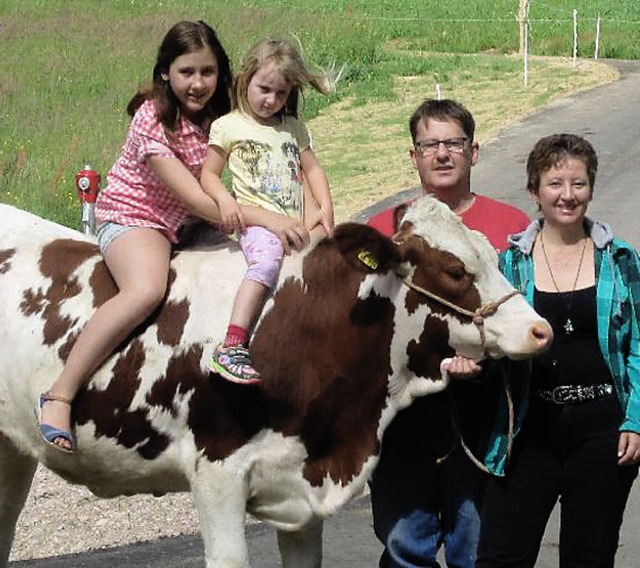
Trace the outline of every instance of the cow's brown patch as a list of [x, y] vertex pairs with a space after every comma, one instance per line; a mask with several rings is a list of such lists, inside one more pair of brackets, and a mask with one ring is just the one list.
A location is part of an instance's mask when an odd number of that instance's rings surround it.
[[252, 345], [253, 359], [264, 380], [263, 386], [269, 405], [269, 426], [285, 435], [299, 435], [308, 452], [304, 475], [313, 486], [319, 486], [328, 475], [334, 482], [345, 485], [360, 472], [364, 462], [378, 451], [377, 428], [386, 397], [387, 376], [391, 373], [390, 348], [393, 326], [394, 307], [390, 300], [373, 294], [365, 299], [357, 299], [358, 290], [366, 274], [375, 271], [372, 266], [362, 263], [356, 256], [363, 247], [378, 259], [378, 271], [385, 271], [399, 264], [400, 258], [393, 244], [375, 230], [357, 225], [346, 225], [336, 230], [335, 239], [322, 242], [304, 259], [303, 282], [289, 280], [276, 293], [273, 309], [264, 318], [255, 335]]
[[20, 308], [25, 315], [32, 315], [39, 314], [44, 321], [43, 336], [44, 345], [53, 345], [67, 334], [78, 322], [77, 318], [62, 315], [60, 309], [63, 302], [76, 296], [82, 291], [82, 287], [77, 277], [72, 275], [81, 265], [99, 253], [96, 246], [90, 243], [68, 239], [57, 239], [43, 247], [38, 264], [40, 271], [45, 278], [50, 279], [50, 283], [47, 289], [34, 288], [25, 290]]
[[81, 330], [78, 330], [72, 333], [69, 333], [58, 349], [58, 355], [62, 361], [66, 361], [69, 355], [71, 350], [77, 339], [80, 334]]
[[81, 391], [74, 404], [74, 412], [76, 423], [81, 425], [91, 421], [95, 424], [95, 436], [113, 438], [118, 444], [128, 448], [136, 447], [136, 451], [145, 459], [154, 459], [168, 447], [170, 440], [167, 435], [157, 432], [152, 426], [146, 409], [129, 410], [133, 398], [139, 387], [141, 370], [146, 360], [143, 346], [141, 340], [135, 340], [119, 356], [114, 366], [111, 380], [104, 391], [91, 388]]
[[440, 364], [443, 359], [454, 355], [454, 350], [448, 345], [449, 333], [447, 323], [436, 317], [427, 317], [423, 331], [420, 336], [418, 341], [411, 341], [407, 348], [407, 353], [409, 360], [408, 367], [416, 376], [427, 377], [438, 381], [441, 375], [440, 368]]
[[92, 291], [93, 303], [93, 307], [96, 309], [117, 294], [118, 289], [103, 259], [95, 264], [89, 280], [89, 285]]
[[10, 260], [14, 257], [16, 253], [16, 248], [11, 248], [13, 249], [8, 249], [0, 250], [0, 274], [4, 274], [8, 272], [11, 268], [11, 264]]
[[43, 291], [35, 289], [28, 289], [23, 292], [21, 304], [20, 305], [20, 310], [23, 315], [28, 317], [43, 312], [44, 309], [46, 297]]
[[39, 263], [40, 272], [46, 277], [56, 281], [65, 281], [59, 276], [70, 274], [76, 271], [78, 267], [91, 258], [99, 254], [99, 250], [97, 245], [87, 242], [70, 239], [56, 239], [43, 247]]
[[248, 442], [250, 438], [266, 425], [266, 406], [262, 392], [258, 389], [234, 384], [214, 375], [205, 374], [200, 367], [203, 347], [195, 346], [187, 352], [173, 357], [168, 366], [166, 375], [155, 382], [146, 399], [151, 406], [163, 408], [176, 417], [177, 411], [175, 401], [177, 395], [190, 395], [188, 419], [188, 428], [193, 434], [196, 447], [210, 461], [224, 459]]
[[202, 376], [202, 382], [195, 388], [191, 402], [188, 426], [194, 432], [196, 445], [206, 458], [211, 461], [224, 459], [247, 443], [256, 434], [268, 425], [267, 416], [267, 406], [263, 392], [258, 388], [240, 385], [227, 381], [216, 375]]
[[156, 320], [158, 328], [158, 341], [169, 346], [177, 346], [182, 338], [185, 326], [189, 316], [190, 310], [190, 304], [186, 299], [179, 302], [167, 302], [160, 311]]
[[92, 420], [95, 425], [96, 437], [110, 437], [118, 444], [128, 448], [134, 448], [145, 459], [154, 459], [164, 451], [172, 441], [170, 437], [154, 429], [151, 415], [155, 409], [161, 409], [177, 417], [177, 396], [190, 395], [187, 424], [194, 437], [195, 446], [210, 461], [224, 459], [243, 445], [266, 424], [266, 405], [261, 391], [233, 384], [218, 377], [210, 376], [201, 370], [202, 346], [194, 346], [186, 352], [173, 356], [168, 363], [166, 373], [155, 381], [145, 399], [150, 408], [129, 409], [134, 396], [140, 385], [139, 375], [145, 363], [144, 349], [140, 340], [134, 340], [118, 359], [108, 386], [106, 390], [88, 389], [82, 392], [76, 403], [76, 422], [80, 425]]
[[43, 344], [49, 346], [54, 344], [68, 333], [71, 328], [78, 322], [77, 318], [73, 318], [66, 316], [62, 316], [60, 312], [60, 303], [64, 298], [58, 293], [66, 290], [70, 295], [67, 297], [71, 297], [77, 293], [78, 287], [77, 282], [74, 278], [64, 290], [57, 285], [53, 285], [45, 292], [38, 289], [28, 289], [24, 291], [22, 301], [20, 305], [21, 312], [26, 316], [30, 316], [39, 314], [44, 322], [43, 331]]
[[[412, 236], [400, 245], [400, 249], [405, 259], [414, 267], [413, 282], [417, 285], [465, 310], [473, 311], [480, 306], [480, 296], [474, 285], [473, 276], [467, 272], [463, 262], [454, 255], [446, 251], [442, 251], [429, 246], [424, 240], [417, 237]], [[412, 290], [407, 296], [406, 306], [410, 313], [415, 311], [419, 306], [427, 303], [432, 311], [439, 313], [446, 313], [462, 320], [469, 320], [468, 316], [464, 316], [440, 303]]]

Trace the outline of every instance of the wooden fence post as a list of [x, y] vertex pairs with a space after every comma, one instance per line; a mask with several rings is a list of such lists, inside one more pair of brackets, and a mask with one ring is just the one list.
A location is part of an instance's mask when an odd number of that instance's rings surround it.
[[520, 35], [519, 36], [519, 55], [523, 55], [525, 50], [525, 41], [526, 31], [525, 29], [527, 24], [529, 7], [529, 0], [519, 0], [519, 6], [518, 17]]
[[577, 62], [578, 42], [578, 12], [575, 8], [573, 11], [573, 66], [575, 67]]

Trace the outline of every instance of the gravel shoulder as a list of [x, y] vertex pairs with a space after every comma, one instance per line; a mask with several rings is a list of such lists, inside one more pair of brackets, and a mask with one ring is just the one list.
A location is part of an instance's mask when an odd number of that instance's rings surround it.
[[72, 485], [47, 469], [39, 467], [35, 475], [31, 491], [18, 523], [10, 560], [23, 560], [41, 558], [105, 548], [166, 537], [199, 533], [198, 517], [190, 493], [170, 494], [160, 497], [141, 495], [108, 499], [97, 498], [84, 487]]

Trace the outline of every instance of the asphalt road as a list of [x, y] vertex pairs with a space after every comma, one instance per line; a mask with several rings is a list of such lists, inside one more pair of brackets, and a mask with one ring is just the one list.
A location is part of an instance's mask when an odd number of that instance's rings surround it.
[[[535, 210], [525, 191], [525, 161], [534, 143], [541, 137], [552, 133], [567, 132], [579, 134], [591, 141], [598, 153], [600, 164], [594, 200], [590, 208], [590, 215], [611, 224], [616, 234], [640, 248], [640, 192], [637, 187], [640, 174], [640, 64], [633, 62], [615, 62], [622, 72], [621, 81], [579, 94], [552, 105], [509, 128], [494, 141], [481, 148], [480, 158], [472, 173], [472, 185], [477, 192], [509, 202], [534, 215]], [[200, 568], [204, 566], [202, 544], [199, 536], [173, 538], [103, 551], [42, 560], [10, 563], [11, 568], [39, 567], [44, 568], [130, 568]], [[351, 503], [326, 523], [324, 565], [328, 568], [376, 567], [381, 548], [372, 533], [369, 500], [365, 497]], [[637, 535], [640, 522], [640, 483], [635, 483], [622, 530], [616, 568], [637, 568], [640, 564], [640, 539]], [[257, 568], [277, 568], [279, 564], [275, 533], [270, 527], [259, 524], [248, 526], [247, 531], [252, 563]], [[557, 554], [558, 515], [556, 510], [549, 524], [536, 568], [554, 568], [558, 565]], [[418, 190], [414, 188], [376, 205], [358, 216], [361, 220], [377, 210], [417, 194]]]

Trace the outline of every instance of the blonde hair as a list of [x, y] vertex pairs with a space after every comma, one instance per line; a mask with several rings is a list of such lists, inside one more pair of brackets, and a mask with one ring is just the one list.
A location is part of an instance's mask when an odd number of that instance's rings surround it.
[[241, 69], [235, 79], [233, 91], [233, 107], [247, 114], [251, 114], [247, 96], [248, 86], [255, 73], [265, 66], [273, 63], [277, 69], [291, 86], [291, 90], [286, 102], [279, 114], [292, 116], [297, 118], [300, 95], [304, 86], [308, 84], [321, 93], [326, 95], [331, 91], [323, 74], [314, 72], [307, 66], [302, 57], [294, 45], [285, 39], [267, 38], [254, 45], [244, 58]]

